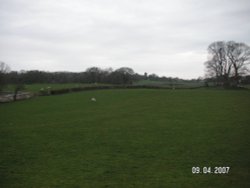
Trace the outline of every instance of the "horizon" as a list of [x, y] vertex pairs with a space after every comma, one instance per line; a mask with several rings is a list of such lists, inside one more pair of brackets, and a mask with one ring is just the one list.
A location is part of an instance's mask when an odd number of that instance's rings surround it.
[[207, 59], [207, 46], [215, 41], [231, 41], [242, 42], [249, 45], [250, 41], [249, 35], [250, 29], [250, 1], [246, 0], [233, 1], [203, 0], [205, 1], [191, 0], [166, 1], [160, 0], [153, 1], [149, 0], [143, 1], [138, 0], [118, 1], [110, 0], [102, 1], [98, 0], [70, 1], [40, 0], [36, 1], [26, 0], [2, 0], [0, 4], [0, 60], [9, 65], [12, 70], [16, 71], [27, 70], [35, 70], [53, 72], [82, 72], [91, 67], [110, 68], [130, 67], [137, 73], [142, 74], [146, 73], [161, 76], [176, 77], [183, 79], [195, 79], [199, 77], [204, 77], [204, 63]]

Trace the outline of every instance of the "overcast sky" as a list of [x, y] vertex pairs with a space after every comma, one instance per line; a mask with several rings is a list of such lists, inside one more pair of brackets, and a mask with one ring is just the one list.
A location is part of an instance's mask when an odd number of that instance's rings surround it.
[[8, 64], [12, 70], [29, 70], [36, 69], [50, 71], [72, 71], [76, 72], [83, 71], [88, 67], [95, 66], [106, 68], [111, 67], [115, 69], [124, 66], [133, 68], [137, 72], [142, 73], [146, 72], [161, 75], [188, 78], [196, 78], [204, 75], [204, 62], [207, 58], [207, 46], [211, 43], [218, 40], [232, 40], [250, 45], [250, 0], [0, 0], [0, 60]]

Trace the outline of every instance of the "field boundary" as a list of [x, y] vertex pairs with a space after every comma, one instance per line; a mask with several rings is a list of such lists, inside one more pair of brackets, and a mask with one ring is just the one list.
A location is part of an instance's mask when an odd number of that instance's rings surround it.
[[130, 85], [123, 85], [119, 86], [115, 85], [116, 86], [95, 86], [79, 87], [67, 88], [52, 90], [43, 91], [42, 94], [40, 91], [40, 95], [56, 95], [69, 93], [74, 92], [86, 91], [95, 90], [113, 89], [166, 89], [170, 90], [181, 89], [197, 89], [202, 88], [205, 86], [193, 87], [186, 88], [170, 87], [153, 86], [143, 85], [138, 86]]

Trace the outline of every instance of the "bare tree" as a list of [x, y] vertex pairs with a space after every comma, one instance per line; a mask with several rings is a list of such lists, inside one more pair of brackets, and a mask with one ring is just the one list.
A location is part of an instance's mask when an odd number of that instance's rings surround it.
[[91, 67], [86, 69], [87, 81], [90, 83], [96, 83], [100, 82], [100, 77], [102, 76], [100, 76], [102, 71], [101, 68], [95, 67]]
[[10, 67], [5, 63], [4, 62], [0, 62], [0, 92], [2, 90], [5, 84], [5, 78], [6, 72], [7, 74], [10, 70]]
[[23, 84], [19, 83], [21, 84], [16, 84], [14, 88], [13, 100], [16, 101], [17, 100], [18, 92], [24, 89], [25, 89], [25, 88], [24, 84]]
[[245, 74], [248, 70], [247, 66], [249, 65], [250, 57], [250, 47], [243, 43], [237, 43], [233, 41], [226, 42], [222, 41], [218, 41], [213, 43], [209, 45], [208, 50], [208, 54], [209, 54], [207, 63], [205, 61], [206, 71], [208, 77], [213, 77], [216, 79], [216, 83], [221, 85], [228, 86], [232, 85], [236, 86], [239, 84], [239, 80], [241, 76]]
[[123, 84], [132, 84], [133, 80], [133, 76], [135, 73], [133, 69], [128, 67], [122, 67], [115, 70], [116, 79], [120, 80], [119, 82]]
[[232, 75], [234, 79], [234, 84], [238, 85], [239, 84], [240, 76], [244, 75], [245, 74], [249, 71], [247, 66], [250, 64], [250, 47], [243, 43], [237, 43], [233, 41], [229, 41], [228, 43], [227, 41], [227, 57], [230, 62], [232, 66]]

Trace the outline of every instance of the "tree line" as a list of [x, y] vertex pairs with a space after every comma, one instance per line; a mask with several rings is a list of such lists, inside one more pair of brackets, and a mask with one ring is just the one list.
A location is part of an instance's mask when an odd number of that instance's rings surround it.
[[126, 67], [122, 67], [115, 70], [108, 68], [104, 69], [97, 67], [91, 67], [82, 72], [49, 72], [36, 70], [26, 71], [11, 71], [7, 64], [0, 62], [0, 87], [7, 84], [24, 84], [47, 83], [90, 83], [88, 84], [95, 83], [113, 84], [122, 85], [129, 85], [137, 81], [141, 80], [160, 81], [171, 82], [175, 83], [178, 82], [189, 81], [183, 79], [168, 77], [163, 76], [161, 77], [155, 74], [146, 74], [148, 73], [140, 74], [135, 72], [132, 68]]

